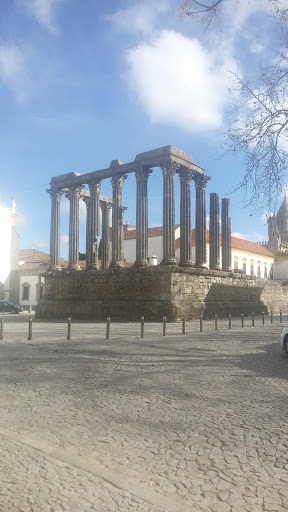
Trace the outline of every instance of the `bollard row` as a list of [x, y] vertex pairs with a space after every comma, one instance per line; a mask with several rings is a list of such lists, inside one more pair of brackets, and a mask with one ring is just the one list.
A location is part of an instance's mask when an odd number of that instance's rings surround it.
[[[67, 340], [71, 340], [72, 324], [72, 318], [68, 316], [67, 329]], [[32, 340], [32, 317], [29, 317], [28, 324], [28, 341]], [[4, 340], [4, 319], [0, 317], [0, 340]], [[110, 339], [110, 327], [111, 321], [110, 317], [107, 317], [106, 330], [106, 339]], [[140, 323], [141, 321], [141, 328], [140, 335], [143, 340], [144, 336], [144, 316], [141, 316]], [[166, 335], [166, 322], [167, 324], [166, 316], [163, 316], [162, 320], [163, 326], [163, 337], [167, 336]], [[186, 334], [186, 321], [185, 317], [182, 317], [182, 335]], [[199, 315], [200, 328], [200, 332], [203, 332], [203, 315]], [[232, 317], [230, 314], [228, 317], [228, 329], [231, 330], [232, 328]], [[215, 330], [218, 330], [218, 314], [214, 315], [215, 326]], [[255, 314], [254, 311], [251, 315], [252, 327], [255, 327]], [[240, 317], [241, 319], [241, 327], [244, 328], [244, 314], [242, 313]], [[280, 310], [279, 321], [283, 324], [283, 315], [282, 310]], [[261, 313], [262, 319], [262, 324], [265, 325], [265, 313], [263, 312]], [[270, 313], [270, 319], [272, 325], [274, 318], [273, 310]]]

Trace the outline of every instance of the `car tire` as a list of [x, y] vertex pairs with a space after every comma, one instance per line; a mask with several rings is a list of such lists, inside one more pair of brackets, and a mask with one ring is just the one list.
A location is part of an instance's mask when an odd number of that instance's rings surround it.
[[284, 339], [284, 340], [283, 344], [284, 348], [285, 351], [287, 356], [288, 356], [288, 335], [286, 335]]

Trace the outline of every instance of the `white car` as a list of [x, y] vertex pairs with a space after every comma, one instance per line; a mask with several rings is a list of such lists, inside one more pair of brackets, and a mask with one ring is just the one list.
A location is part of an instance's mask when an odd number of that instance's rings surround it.
[[288, 357], [288, 326], [286, 326], [282, 328], [279, 338], [279, 342], [282, 349], [283, 351], [284, 349]]

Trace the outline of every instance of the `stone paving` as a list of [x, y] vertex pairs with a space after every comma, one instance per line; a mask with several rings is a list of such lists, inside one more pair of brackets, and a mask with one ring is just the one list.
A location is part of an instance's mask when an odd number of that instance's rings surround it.
[[161, 324], [145, 324], [145, 338], [140, 339], [140, 324], [111, 324], [111, 339], [105, 340], [105, 325], [101, 323], [72, 323], [72, 341], [66, 341], [67, 327], [65, 323], [33, 322], [33, 341], [27, 341], [28, 315], [4, 315], [4, 340], [0, 342], [0, 381], [1, 405], [0, 428], [0, 512], [60, 512], [64, 511], [131, 512], [235, 512], [288, 511], [288, 358], [281, 350], [277, 340], [280, 330], [279, 318], [262, 326], [258, 317], [254, 329], [249, 319], [245, 319], [245, 329], [241, 328], [241, 319], [233, 319], [232, 331], [228, 330], [228, 320], [218, 320], [218, 331], [214, 330], [214, 321], [204, 322], [204, 331], [199, 333], [199, 322], [187, 322], [185, 335], [181, 334], [181, 324], [167, 324], [167, 336], [163, 338]]

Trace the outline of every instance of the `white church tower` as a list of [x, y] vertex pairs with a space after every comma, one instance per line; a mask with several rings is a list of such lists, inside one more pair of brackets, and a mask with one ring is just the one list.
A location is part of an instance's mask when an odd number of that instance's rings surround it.
[[15, 203], [13, 197], [11, 207], [7, 207], [0, 204], [0, 299], [4, 299], [13, 302], [18, 303], [19, 299], [19, 272], [18, 268], [19, 264], [19, 236], [15, 228], [15, 219], [16, 215], [15, 210]]

